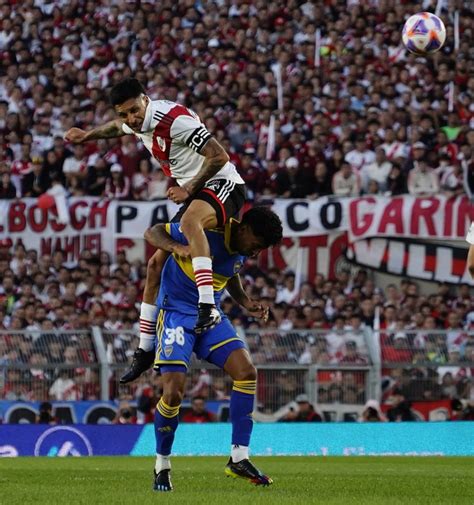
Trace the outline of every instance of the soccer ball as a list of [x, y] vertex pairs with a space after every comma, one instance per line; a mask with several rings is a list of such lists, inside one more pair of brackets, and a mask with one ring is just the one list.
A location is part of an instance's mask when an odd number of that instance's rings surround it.
[[446, 30], [443, 22], [440, 18], [433, 14], [428, 12], [420, 12], [408, 18], [403, 28], [402, 35], [402, 39], [405, 46], [410, 52], [417, 54], [430, 54], [439, 50], [444, 44], [446, 37]]

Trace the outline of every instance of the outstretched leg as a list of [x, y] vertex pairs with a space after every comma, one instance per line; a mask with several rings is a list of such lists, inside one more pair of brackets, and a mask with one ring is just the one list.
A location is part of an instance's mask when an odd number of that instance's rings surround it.
[[156, 305], [156, 299], [158, 294], [161, 278], [161, 272], [164, 264], [169, 255], [168, 252], [158, 249], [149, 260], [147, 266], [147, 272], [140, 313], [140, 337], [138, 349], [135, 351], [132, 362], [129, 369], [120, 379], [120, 383], [124, 384], [136, 380], [139, 376], [153, 365], [155, 354], [156, 331], [157, 317], [158, 309]]

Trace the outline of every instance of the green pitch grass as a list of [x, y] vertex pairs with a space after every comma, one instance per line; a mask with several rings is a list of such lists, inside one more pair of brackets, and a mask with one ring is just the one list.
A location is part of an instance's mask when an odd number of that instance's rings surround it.
[[243, 480], [227, 478], [223, 473], [226, 457], [173, 458], [173, 482], [175, 489], [172, 493], [158, 493], [151, 491], [153, 459], [125, 457], [94, 457], [90, 458], [0, 458], [0, 502], [7, 505], [26, 504], [68, 505], [72, 504], [137, 505], [159, 504], [204, 505], [222, 504], [227, 505], [303, 505], [310, 504], [333, 505], [439, 505], [474, 505], [474, 458], [350, 457], [328, 458], [316, 457], [256, 457], [253, 461], [274, 479], [274, 485], [269, 488], [256, 487]]

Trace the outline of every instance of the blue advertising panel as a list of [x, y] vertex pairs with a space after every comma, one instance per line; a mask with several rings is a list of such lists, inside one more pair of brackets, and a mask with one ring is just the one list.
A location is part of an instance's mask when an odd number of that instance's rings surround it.
[[[250, 451], [254, 455], [319, 455], [326, 456], [389, 455], [419, 455], [474, 456], [474, 422], [441, 422], [435, 423], [416, 422], [412, 423], [283, 423], [255, 424]], [[0, 456], [64, 456], [119, 455], [151, 456], [155, 455], [154, 425], [62, 425], [54, 426], [21, 425], [0, 425]], [[206, 424], [181, 424], [178, 429], [173, 450], [173, 455], [225, 455], [229, 453], [232, 427], [230, 423], [210, 423]]]

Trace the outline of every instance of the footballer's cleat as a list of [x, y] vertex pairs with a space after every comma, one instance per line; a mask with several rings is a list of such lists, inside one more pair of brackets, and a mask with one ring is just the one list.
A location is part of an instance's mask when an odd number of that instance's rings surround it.
[[219, 312], [214, 304], [200, 303], [198, 305], [198, 318], [196, 322], [194, 330], [196, 334], [201, 334], [213, 328], [221, 322], [221, 316]]
[[144, 372], [147, 370], [153, 365], [155, 357], [155, 351], [145, 351], [139, 347], [134, 353], [132, 362], [129, 369], [120, 379], [120, 384], [125, 384], [135, 380]]
[[245, 459], [235, 464], [230, 457], [226, 466], [225, 471], [226, 475], [230, 477], [246, 479], [256, 485], [267, 486], [271, 485], [274, 482], [271, 478], [265, 475], [261, 472], [251, 463], [249, 459]]
[[170, 469], [165, 469], [157, 473], [154, 469], [154, 481], [153, 490], [161, 492], [168, 492], [174, 490], [170, 478]]

